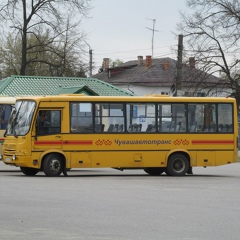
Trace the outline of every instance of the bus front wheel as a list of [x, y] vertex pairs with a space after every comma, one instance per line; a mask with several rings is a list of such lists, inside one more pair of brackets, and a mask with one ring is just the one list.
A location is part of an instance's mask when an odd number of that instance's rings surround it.
[[27, 176], [32, 176], [36, 175], [39, 171], [39, 169], [27, 167], [20, 167], [20, 169], [24, 175], [25, 174]]
[[50, 154], [45, 157], [43, 164], [43, 170], [46, 176], [53, 177], [60, 176], [63, 170], [63, 160], [61, 156], [61, 155], [54, 153], [55, 154]]
[[167, 166], [166, 170], [166, 174], [170, 176], [184, 176], [187, 172], [189, 168], [189, 162], [187, 158], [187, 157], [182, 154], [178, 153], [177, 153], [175, 154], [174, 154], [169, 157]]

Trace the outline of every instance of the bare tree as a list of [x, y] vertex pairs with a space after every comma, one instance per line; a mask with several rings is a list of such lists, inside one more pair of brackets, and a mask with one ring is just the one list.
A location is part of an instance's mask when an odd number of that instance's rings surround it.
[[[66, 22], [66, 26], [64, 27], [65, 31], [61, 32], [60, 31], [58, 38], [54, 41], [57, 41], [57, 48], [54, 43], [53, 46], [53, 52], [57, 49], [56, 53], [58, 61], [57, 68], [58, 74], [56, 75], [61, 76], [72, 76], [76, 75], [76, 72], [82, 71], [82, 68], [84, 64], [80, 61], [83, 48], [82, 44], [84, 39], [84, 33], [79, 33], [78, 29], [79, 23], [71, 24], [70, 15]], [[51, 67], [52, 65], [50, 62], [49, 66]], [[54, 67], [56, 70], [56, 65]]]
[[15, 37], [10, 34], [4, 39], [1, 39], [0, 52], [1, 66], [0, 64], [1, 70], [1, 78], [4, 78], [10, 75], [18, 75], [21, 64], [21, 47], [17, 41], [15, 41]]
[[[51, 46], [56, 46], [56, 41], [60, 40], [64, 33], [69, 32], [70, 27], [68, 16], [83, 16], [88, 13], [90, 0], [67, 0], [69, 1], [61, 0], [2, 0], [0, 4], [0, 19], [4, 27], [6, 26], [15, 31], [10, 35], [15, 37], [15, 41], [20, 38], [21, 40], [21, 62], [19, 74], [24, 75], [26, 74], [27, 66], [35, 62], [43, 62], [43, 59], [36, 58], [36, 54], [40, 48], [41, 50], [46, 52], [46, 48], [51, 53]], [[39, 38], [39, 31], [43, 30], [45, 30], [48, 35], [48, 39]], [[33, 35], [38, 40], [35, 45], [28, 44], [28, 42]], [[75, 26], [80, 22], [77, 22], [71, 26]], [[67, 26], [66, 30], [61, 26]], [[48, 46], [48, 49], [45, 47]]]
[[212, 74], [217, 74], [224, 77], [226, 81], [225, 88], [226, 91], [230, 91], [234, 97], [238, 100], [238, 106], [240, 102], [240, 78], [239, 74], [240, 60], [240, 12], [240, 0], [188, 0], [187, 4], [192, 13], [189, 15], [181, 11], [181, 22], [178, 26], [184, 37], [185, 50], [190, 55], [194, 55], [196, 61], [203, 71]]
[[[36, 30], [34, 34], [29, 34], [27, 38], [28, 45], [27, 58], [27, 64], [25, 72], [26, 75], [38, 75], [61, 76], [84, 76], [84, 64], [81, 59], [83, 54], [82, 45], [82, 39], [85, 36], [81, 33], [77, 32], [78, 24], [71, 25], [70, 20], [66, 22], [66, 26], [62, 26], [65, 30], [57, 34], [55, 38], [51, 37], [50, 32], [43, 29]], [[3, 39], [0, 44], [1, 76], [3, 78], [13, 74], [18, 76], [21, 65], [21, 40], [19, 36], [8, 35], [8, 37]]]

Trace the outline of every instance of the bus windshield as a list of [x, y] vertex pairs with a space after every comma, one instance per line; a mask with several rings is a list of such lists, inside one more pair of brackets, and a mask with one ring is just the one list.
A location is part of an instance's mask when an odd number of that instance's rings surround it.
[[22, 136], [27, 134], [30, 128], [31, 123], [33, 114], [35, 107], [36, 103], [33, 101], [28, 101], [24, 100], [22, 101], [17, 101], [15, 105], [15, 109], [12, 111], [7, 129], [6, 135], [12, 135], [16, 137], [18, 136]]

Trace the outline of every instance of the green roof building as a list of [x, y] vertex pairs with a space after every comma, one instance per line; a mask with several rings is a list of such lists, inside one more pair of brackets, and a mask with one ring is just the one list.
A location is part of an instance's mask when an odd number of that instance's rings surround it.
[[0, 95], [9, 96], [20, 96], [43, 95], [48, 95], [71, 94], [99, 95], [104, 96], [132, 96], [133, 94], [103, 81], [94, 78], [60, 77], [31, 76], [18, 76], [14, 75], [0, 81]]

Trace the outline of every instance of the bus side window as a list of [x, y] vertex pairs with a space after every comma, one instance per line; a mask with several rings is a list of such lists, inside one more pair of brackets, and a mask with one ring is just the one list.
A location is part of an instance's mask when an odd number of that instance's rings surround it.
[[72, 102], [71, 105], [70, 120], [71, 124], [70, 129], [71, 127], [71, 132], [78, 133], [88, 133], [93, 132], [93, 113], [92, 111], [93, 107], [92, 103], [86, 102], [87, 103], [77, 102]]
[[44, 124], [45, 116], [46, 112], [45, 111], [41, 111], [41, 109], [38, 114], [37, 123], [37, 134], [41, 135], [45, 133], [44, 128]]
[[61, 131], [60, 114], [60, 110], [40, 110], [38, 115], [37, 124], [37, 134], [42, 135], [49, 134], [60, 133]]

